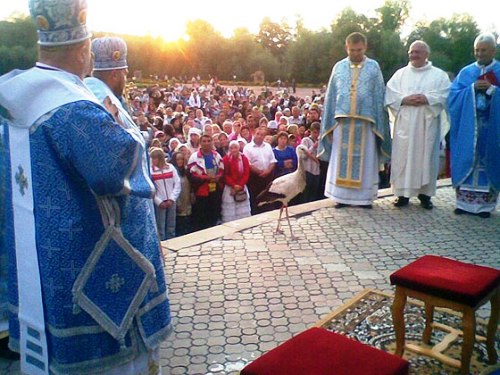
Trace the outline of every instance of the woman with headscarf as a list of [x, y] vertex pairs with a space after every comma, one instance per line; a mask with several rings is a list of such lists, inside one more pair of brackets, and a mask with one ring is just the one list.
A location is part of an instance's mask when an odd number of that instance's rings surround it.
[[222, 196], [222, 222], [227, 222], [238, 219], [251, 216], [251, 210], [248, 190], [246, 186], [249, 176], [250, 170], [248, 158], [240, 152], [240, 147], [238, 141], [231, 141], [229, 144], [229, 153], [223, 158], [224, 168], [224, 179], [225, 185]]

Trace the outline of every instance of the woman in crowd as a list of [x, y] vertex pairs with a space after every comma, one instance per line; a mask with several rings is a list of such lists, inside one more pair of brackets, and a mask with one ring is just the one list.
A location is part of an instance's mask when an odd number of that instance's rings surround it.
[[240, 152], [240, 144], [236, 141], [229, 142], [229, 154], [223, 157], [224, 167], [224, 179], [225, 185], [222, 196], [222, 222], [227, 222], [250, 216], [251, 214], [249, 195], [246, 185], [248, 181], [250, 171], [249, 162], [246, 156]]
[[176, 112], [179, 114], [183, 115], [181, 116], [183, 117], [187, 115], [184, 111], [184, 106], [183, 104], [179, 102], [176, 106], [175, 111]]
[[237, 139], [240, 135], [242, 125], [240, 121], [234, 121], [232, 125], [232, 132], [233, 133], [229, 134], [229, 140], [232, 141]]
[[263, 118], [260, 118], [258, 126], [261, 127], [262, 127], [262, 126], [267, 128], [268, 126], [268, 124], [269, 120], [265, 117], [261, 117]]
[[223, 132], [222, 132], [218, 134], [218, 146], [216, 146], [216, 151], [221, 155], [219, 156], [224, 157], [229, 151], [229, 141], [227, 133]]
[[207, 124], [204, 126], [203, 133], [204, 134], [206, 134], [210, 136], [213, 136], [213, 130], [212, 126], [214, 125], [211, 124]]
[[181, 236], [192, 232], [191, 224], [192, 202], [193, 196], [191, 192], [191, 186], [187, 174], [187, 159], [185, 154], [180, 151], [175, 151], [172, 156], [172, 162], [178, 173], [180, 179], [181, 191], [176, 203], [176, 235]]
[[185, 137], [183, 133], [183, 125], [181, 116], [176, 116], [172, 118], [170, 122], [171, 125], [174, 129], [174, 136], [178, 138], [181, 137], [184, 139], [185, 139]]
[[217, 134], [221, 133], [221, 130], [218, 124], [212, 124], [212, 132], [214, 135]]
[[190, 149], [191, 153], [197, 152], [200, 148], [200, 137], [202, 134], [200, 130], [196, 128], [192, 127], [191, 127], [188, 132], [188, 139], [186, 143], [187, 147]]
[[296, 170], [297, 166], [297, 158], [296, 153], [294, 149], [288, 145], [288, 133], [284, 132], [279, 132], [277, 135], [277, 146], [273, 148], [273, 151], [277, 162], [275, 170], [275, 178], [292, 172]]
[[151, 164], [151, 176], [154, 182], [156, 190], [154, 199], [157, 227], [160, 240], [166, 240], [175, 237], [176, 213], [176, 201], [181, 191], [181, 183], [176, 169], [170, 164], [166, 162], [164, 150], [160, 148], [155, 148], [150, 151]]
[[242, 138], [247, 142], [245, 143], [250, 143], [252, 140], [252, 135], [249, 127], [245, 125], [241, 127], [240, 137]]
[[189, 149], [185, 143], [181, 143], [175, 150], [175, 152], [179, 151], [183, 153], [185, 156], [187, 161], [188, 160], [190, 159], [191, 153]]
[[169, 160], [173, 160], [172, 158], [176, 148], [181, 144], [181, 143], [178, 138], [171, 138], [168, 144], [168, 158]]

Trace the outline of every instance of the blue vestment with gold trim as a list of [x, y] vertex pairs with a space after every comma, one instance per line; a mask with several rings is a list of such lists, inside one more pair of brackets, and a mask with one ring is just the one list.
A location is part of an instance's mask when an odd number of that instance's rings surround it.
[[370, 204], [376, 195], [378, 180], [378, 163], [384, 163], [389, 159], [391, 150], [390, 130], [387, 113], [384, 108], [384, 99], [385, 87], [381, 71], [377, 62], [366, 57], [362, 62], [354, 64], [347, 58], [335, 64], [331, 75], [325, 99], [324, 111], [321, 126], [321, 140], [318, 151], [319, 158], [330, 162], [327, 178], [325, 194], [340, 203], [363, 205]]

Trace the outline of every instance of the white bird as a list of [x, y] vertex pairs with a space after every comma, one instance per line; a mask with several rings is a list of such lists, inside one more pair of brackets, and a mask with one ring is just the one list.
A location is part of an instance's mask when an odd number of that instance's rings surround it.
[[306, 173], [304, 168], [303, 161], [308, 156], [308, 149], [303, 145], [298, 145], [296, 149], [298, 164], [296, 171], [279, 177], [272, 181], [256, 198], [259, 206], [276, 202], [281, 202], [282, 205], [280, 211], [276, 233], [282, 233], [280, 227], [283, 209], [286, 211], [286, 219], [287, 219], [292, 239], [295, 239], [290, 223], [288, 211], [288, 203], [305, 189], [306, 185]]

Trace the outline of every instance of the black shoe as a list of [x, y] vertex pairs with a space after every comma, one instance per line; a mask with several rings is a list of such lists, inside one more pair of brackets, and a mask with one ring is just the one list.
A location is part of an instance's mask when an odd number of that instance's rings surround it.
[[466, 211], [459, 208], [456, 208], [454, 211], [455, 214], [458, 215], [462, 215], [467, 213]]
[[360, 205], [361, 208], [366, 209], [371, 209], [374, 207], [371, 205]]
[[403, 196], [399, 196], [395, 202], [392, 204], [396, 207], [400, 207], [407, 206], [409, 203], [409, 198], [407, 198]]
[[334, 207], [334, 208], [338, 209], [350, 206], [348, 204], [338, 203], [336, 203]]
[[481, 212], [476, 215], [482, 218], [490, 218], [491, 214], [490, 212]]
[[419, 201], [420, 199], [421, 207], [423, 207], [424, 209], [431, 210], [433, 207], [433, 205], [431, 201], [431, 197], [428, 196], [423, 194], [419, 194], [418, 197]]

